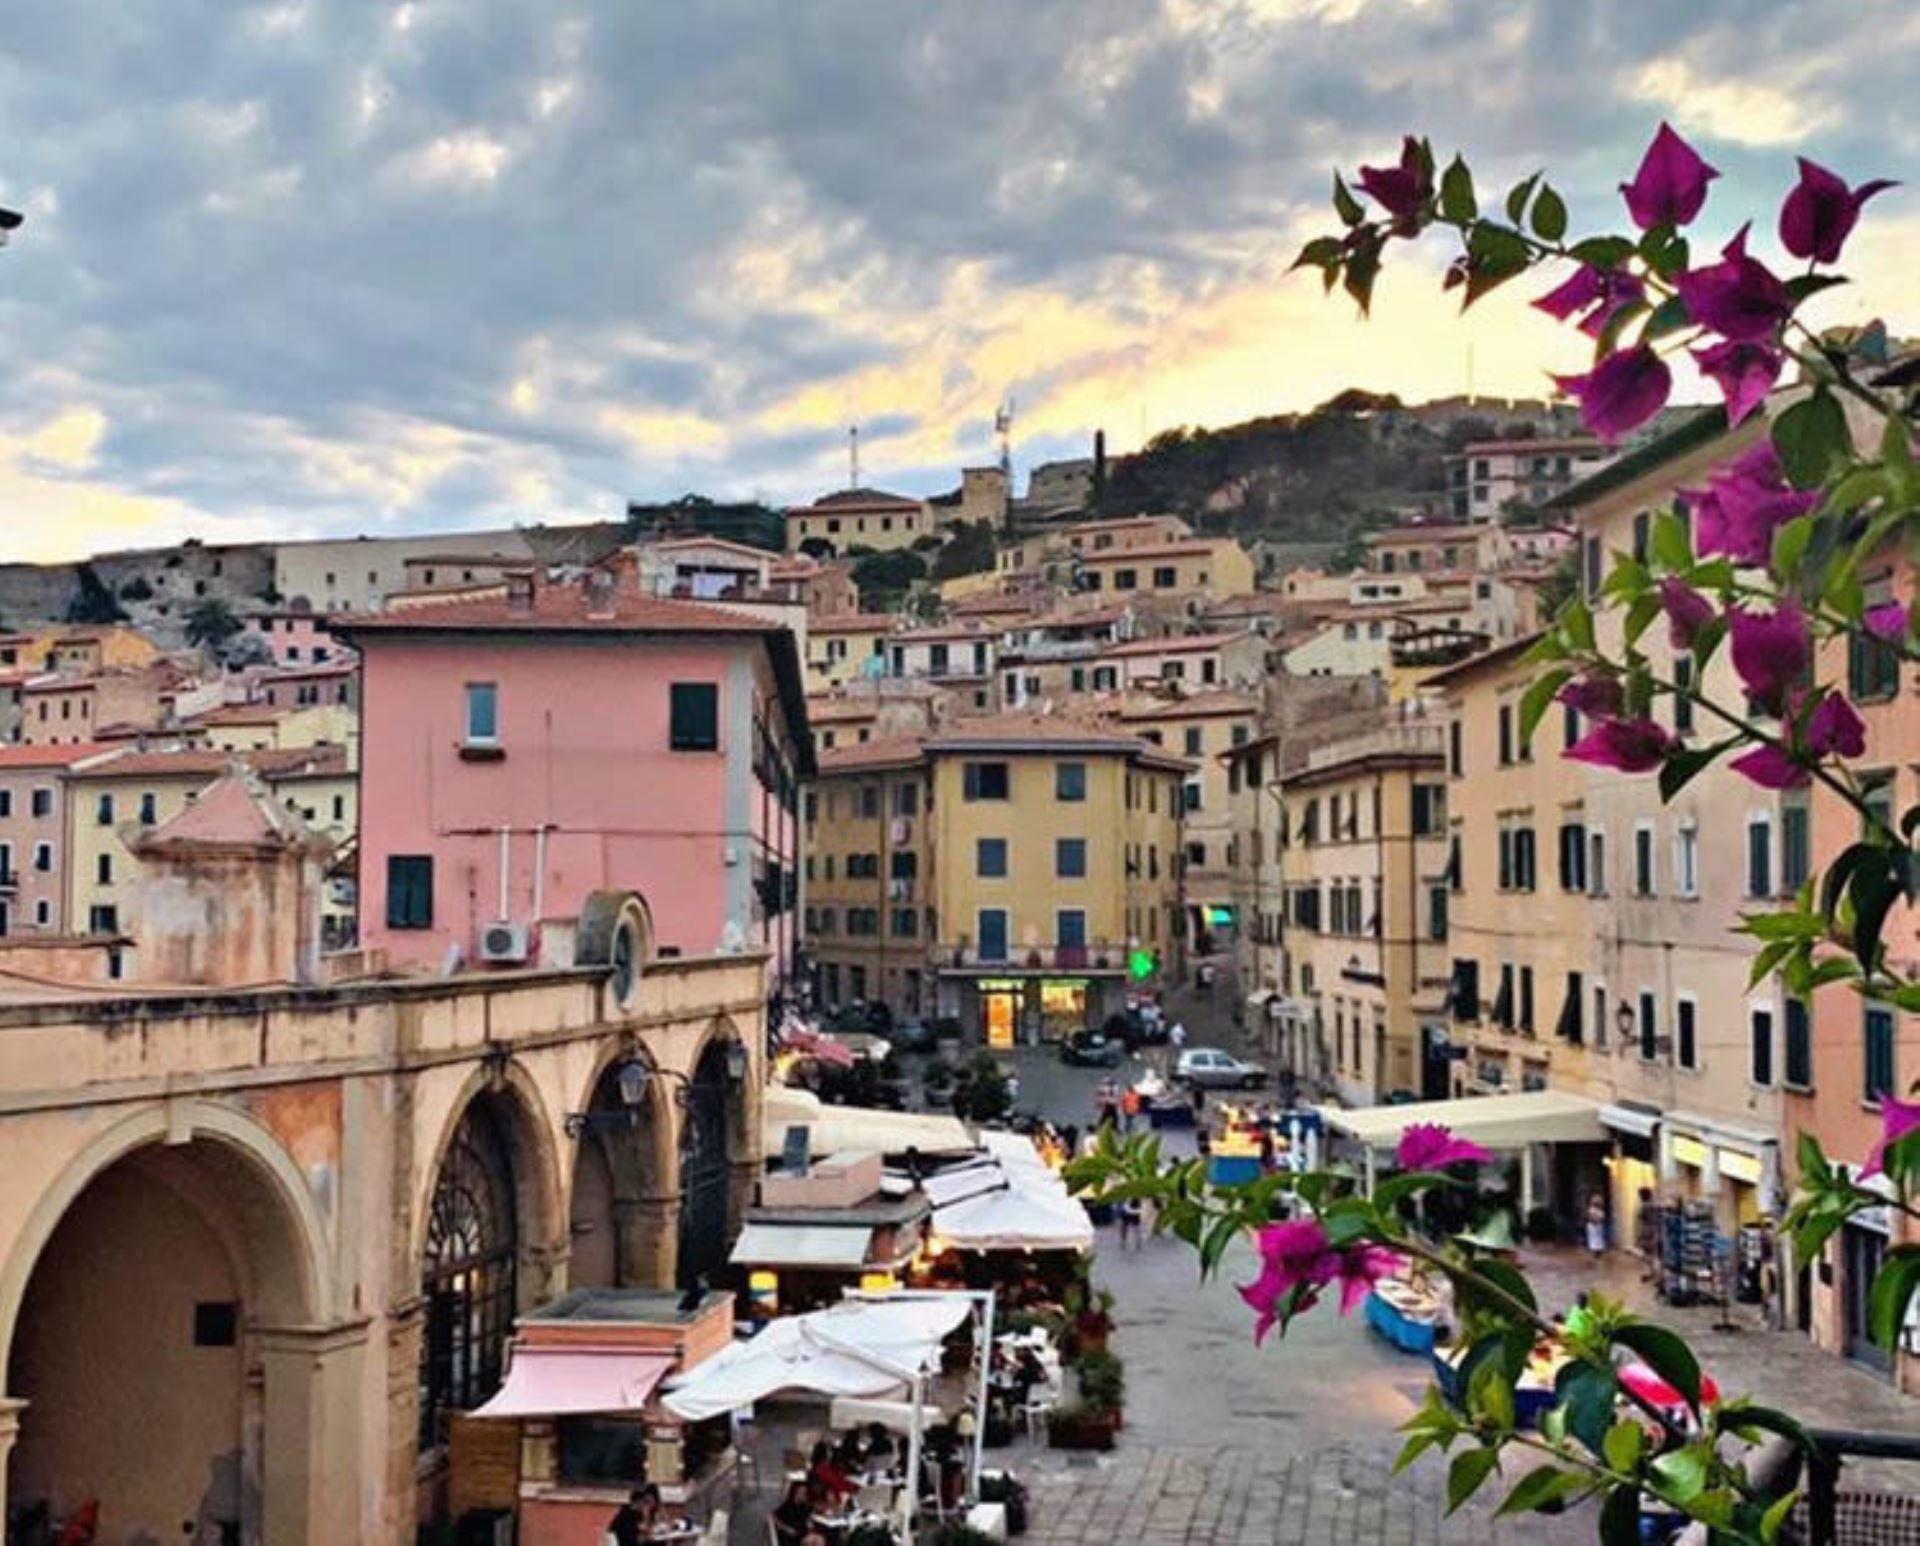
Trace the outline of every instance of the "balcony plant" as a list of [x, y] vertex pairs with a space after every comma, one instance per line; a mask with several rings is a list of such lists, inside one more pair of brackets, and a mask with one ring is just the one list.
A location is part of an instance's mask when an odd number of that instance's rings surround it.
[[[1558, 701], [1589, 726], [1565, 755], [1624, 774], [1653, 777], [1667, 801], [1717, 761], [1768, 791], [1819, 785], [1858, 821], [1860, 835], [1782, 907], [1746, 915], [1755, 986], [1775, 976], [1794, 997], [1841, 990], [1906, 1013], [1920, 1012], [1920, 984], [1883, 942], [1890, 913], [1920, 893], [1920, 806], [1896, 812], [1887, 786], [1862, 776], [1870, 729], [1849, 695], [1895, 683], [1920, 657], [1920, 606], [1910, 596], [1869, 594], [1866, 577], [1893, 558], [1920, 559], [1920, 480], [1911, 361], [1894, 362], [1883, 324], [1821, 334], [1802, 318], [1806, 302], [1846, 280], [1834, 267], [1881, 180], [1854, 185], [1803, 157], [1775, 221], [1779, 245], [1800, 267], [1787, 278], [1758, 255], [1751, 222], [1715, 256], [1696, 255], [1688, 235], [1719, 173], [1664, 124], [1623, 192], [1630, 228], [1573, 236], [1567, 203], [1540, 173], [1485, 201], [1463, 156], [1441, 167], [1428, 141], [1407, 137], [1396, 161], [1332, 182], [1338, 230], [1309, 240], [1296, 260], [1366, 308], [1391, 246], [1445, 230], [1460, 244], [1443, 283], [1466, 303], [1541, 267], [1560, 277], [1534, 304], [1592, 339], [1592, 368], [1558, 380], [1595, 434], [1612, 442], [1652, 421], [1672, 392], [1671, 358], [1683, 349], [1724, 397], [1724, 428], [1737, 430], [1772, 400], [1765, 431], [1649, 524], [1643, 552], [1614, 556], [1608, 573], [1564, 600], [1531, 654], [1540, 671], [1520, 704], [1525, 738]], [[1796, 1492], [1768, 1490], [1741, 1465], [1762, 1442], [1783, 1441], [1809, 1462], [1828, 1458], [1794, 1414], [1714, 1390], [1686, 1339], [1594, 1291], [1553, 1317], [1519, 1265], [1459, 1237], [1425, 1233], [1399, 1204], [1460, 1188], [1459, 1163], [1487, 1157], [1441, 1128], [1413, 1125], [1402, 1137], [1396, 1173], [1361, 1197], [1343, 1173], [1276, 1174], [1239, 1187], [1211, 1187], [1200, 1161], [1168, 1162], [1153, 1137], [1103, 1134], [1095, 1153], [1069, 1166], [1069, 1181], [1093, 1199], [1154, 1198], [1157, 1226], [1192, 1245], [1209, 1274], [1239, 1237], [1258, 1244], [1260, 1272], [1241, 1288], [1259, 1342], [1332, 1295], [1348, 1313], [1386, 1276], [1412, 1263], [1451, 1279], [1463, 1334], [1451, 1395], [1433, 1387], [1405, 1428], [1402, 1467], [1431, 1449], [1445, 1454], [1449, 1511], [1491, 1484], [1506, 1488], [1499, 1513], [1585, 1511], [1605, 1546], [1638, 1542], [1643, 1499], [1703, 1525], [1716, 1542], [1772, 1543], [1797, 1504]], [[1877, 1095], [1884, 1135], [1870, 1154], [1834, 1159], [1804, 1134], [1787, 1234], [1802, 1262], [1817, 1255], [1848, 1218], [1872, 1208], [1920, 1218], [1920, 1105], [1887, 1076]], [[1893, 1348], [1920, 1292], [1920, 1243], [1892, 1246], [1869, 1289], [1872, 1337]], [[1515, 1397], [1537, 1348], [1562, 1359], [1544, 1415], [1529, 1421]], [[1660, 699], [1684, 699], [1711, 734], [1679, 739], [1654, 716]], [[1724, 648], [1742, 690], [1735, 702], [1707, 694], [1707, 665]], [[1621, 1375], [1628, 1360], [1647, 1366], [1679, 1399], [1663, 1406]], [[1658, 624], [1692, 671], [1666, 672], [1641, 643]], [[1880, 746], [1879, 764], [1906, 762], [1912, 748]], [[1849, 681], [1822, 679], [1836, 655], [1847, 659]]]

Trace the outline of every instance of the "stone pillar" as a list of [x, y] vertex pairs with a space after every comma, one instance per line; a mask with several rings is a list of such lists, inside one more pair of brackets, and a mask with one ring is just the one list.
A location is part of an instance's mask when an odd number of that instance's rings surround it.
[[8, 1485], [11, 1453], [18, 1437], [22, 1415], [28, 1403], [25, 1399], [0, 1396], [0, 1520], [6, 1520], [9, 1511]]
[[387, 1412], [387, 1441], [381, 1539], [398, 1546], [415, 1541], [419, 1508], [420, 1359], [424, 1332], [424, 1303], [417, 1295], [397, 1304], [388, 1316], [385, 1397]]
[[368, 1323], [363, 1321], [337, 1328], [262, 1328], [257, 1335], [264, 1385], [262, 1464], [262, 1538], [267, 1546], [300, 1546], [307, 1542], [361, 1538], [366, 1534], [360, 1512], [366, 1493], [357, 1439], [363, 1422]]
[[763, 1164], [756, 1158], [732, 1160], [730, 1167], [728, 1215], [728, 1231], [730, 1240], [738, 1235], [743, 1225], [745, 1210], [757, 1201], [757, 1186], [763, 1171]]
[[615, 1197], [613, 1204], [613, 1224], [615, 1236], [615, 1284], [622, 1287], [670, 1288], [676, 1283], [679, 1201], [677, 1193], [647, 1197]]

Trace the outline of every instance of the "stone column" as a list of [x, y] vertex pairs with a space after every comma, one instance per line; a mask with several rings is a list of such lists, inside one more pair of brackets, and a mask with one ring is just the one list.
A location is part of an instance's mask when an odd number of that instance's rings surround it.
[[381, 1539], [398, 1546], [405, 1546], [416, 1539], [419, 1496], [420, 1361], [424, 1331], [424, 1303], [417, 1295], [397, 1304], [388, 1316], [385, 1397], [387, 1415]]
[[743, 1224], [745, 1210], [756, 1202], [756, 1189], [763, 1170], [762, 1163], [754, 1158], [732, 1160], [730, 1167], [729, 1185], [728, 1230], [730, 1239], [737, 1236]]
[[262, 1538], [267, 1546], [300, 1546], [307, 1542], [364, 1538], [362, 1507], [368, 1493], [361, 1472], [358, 1439], [369, 1403], [364, 1400], [368, 1322], [333, 1328], [298, 1327], [262, 1328], [257, 1335], [264, 1385], [262, 1465]]
[[675, 1281], [677, 1261], [679, 1198], [675, 1193], [645, 1197], [615, 1197], [613, 1204], [613, 1224], [615, 1236], [615, 1281], [617, 1286], [671, 1288]]
[[10, 1505], [7, 1488], [10, 1471], [11, 1452], [18, 1438], [22, 1415], [28, 1404], [26, 1399], [0, 1396], [0, 1521], [7, 1518]]

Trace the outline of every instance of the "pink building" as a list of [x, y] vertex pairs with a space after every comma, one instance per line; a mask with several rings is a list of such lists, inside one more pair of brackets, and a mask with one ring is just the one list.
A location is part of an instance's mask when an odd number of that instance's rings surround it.
[[262, 638], [277, 665], [296, 667], [322, 665], [345, 658], [346, 652], [329, 630], [323, 615], [303, 610], [276, 610], [250, 615], [244, 619], [245, 630]]
[[516, 575], [501, 598], [462, 600], [335, 621], [337, 631], [362, 652], [360, 888], [361, 940], [396, 963], [439, 969], [457, 954], [462, 964], [526, 965], [541, 958], [543, 923], [577, 917], [592, 893], [628, 887], [647, 897], [661, 950], [698, 956], [736, 947], [772, 951], [774, 984], [784, 981], [794, 946], [797, 781], [813, 769], [800, 668], [792, 632], [759, 619], [693, 603], [645, 597], [604, 571], [567, 585]]
[[359, 666], [343, 652], [336, 652], [336, 658], [327, 662], [260, 673], [252, 682], [253, 699], [279, 709], [332, 705], [356, 706], [358, 699]]
[[67, 931], [62, 843], [66, 792], [64, 773], [75, 764], [108, 753], [112, 748], [85, 741], [81, 744], [0, 746], [0, 938], [28, 934], [58, 935]]

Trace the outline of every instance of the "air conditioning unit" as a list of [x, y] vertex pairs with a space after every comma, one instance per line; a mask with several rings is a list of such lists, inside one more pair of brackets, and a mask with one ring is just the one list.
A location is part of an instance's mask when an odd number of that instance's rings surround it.
[[481, 933], [479, 955], [482, 960], [497, 963], [517, 963], [526, 961], [530, 952], [530, 931], [527, 925], [506, 921], [489, 923]]

